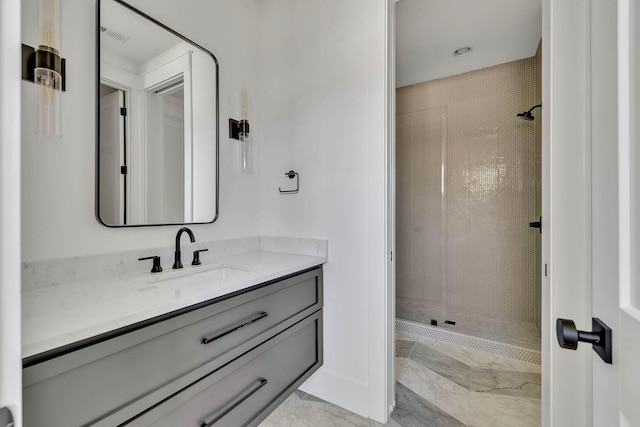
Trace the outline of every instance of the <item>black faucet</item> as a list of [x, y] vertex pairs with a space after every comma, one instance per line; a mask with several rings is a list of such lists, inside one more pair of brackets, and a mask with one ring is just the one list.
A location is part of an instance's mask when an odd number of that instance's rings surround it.
[[195, 238], [193, 233], [188, 227], [182, 227], [177, 233], [176, 237], [175, 256], [174, 260], [173, 269], [179, 269], [184, 267], [181, 261], [180, 240], [182, 233], [185, 232], [189, 235], [191, 243], [195, 243]]

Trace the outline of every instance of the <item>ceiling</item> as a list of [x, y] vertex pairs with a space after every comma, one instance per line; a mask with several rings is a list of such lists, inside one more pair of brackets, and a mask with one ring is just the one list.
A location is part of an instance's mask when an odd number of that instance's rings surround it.
[[[396, 4], [396, 72], [397, 87], [418, 83], [534, 56], [541, 37], [542, 13], [540, 0], [398, 0]], [[466, 46], [472, 47], [472, 51], [466, 55], [457, 57], [452, 54], [457, 49]]]
[[101, 33], [101, 52], [111, 54], [110, 58], [117, 57], [123, 62], [129, 63], [134, 69], [128, 70], [137, 75], [137, 68], [146, 62], [182, 42], [180, 38], [121, 5], [110, 1], [101, 1], [101, 8], [100, 25], [115, 33], [129, 37], [124, 43]]

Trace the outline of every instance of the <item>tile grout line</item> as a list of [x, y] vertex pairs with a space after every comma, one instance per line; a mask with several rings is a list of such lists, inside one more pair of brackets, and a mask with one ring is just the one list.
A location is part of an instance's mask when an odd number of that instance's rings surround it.
[[407, 355], [407, 358], [410, 359], [410, 357], [413, 352], [413, 350], [414, 350], [417, 343], [417, 341], [413, 341], [413, 343], [410, 350], [409, 351]]

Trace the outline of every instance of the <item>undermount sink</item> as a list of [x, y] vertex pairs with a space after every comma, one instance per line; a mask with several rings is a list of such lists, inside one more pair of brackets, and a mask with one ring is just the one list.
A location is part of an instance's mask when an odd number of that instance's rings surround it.
[[227, 266], [219, 266], [199, 267], [195, 267], [191, 268], [187, 267], [183, 270], [174, 271], [163, 273], [156, 273], [150, 276], [148, 275], [137, 280], [147, 283], [158, 283], [171, 281], [171, 285], [189, 284], [198, 283], [205, 281], [219, 281], [247, 273], [249, 271]]

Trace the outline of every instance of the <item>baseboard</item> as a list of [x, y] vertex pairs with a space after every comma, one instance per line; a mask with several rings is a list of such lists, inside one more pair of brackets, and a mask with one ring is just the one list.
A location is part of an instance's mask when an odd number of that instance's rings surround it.
[[328, 402], [334, 404], [366, 418], [368, 418], [368, 388], [366, 384], [359, 383], [322, 367], [304, 383], [300, 387], [301, 390]]

